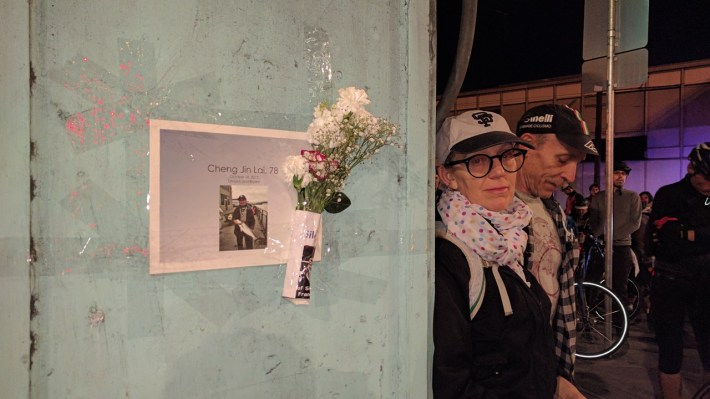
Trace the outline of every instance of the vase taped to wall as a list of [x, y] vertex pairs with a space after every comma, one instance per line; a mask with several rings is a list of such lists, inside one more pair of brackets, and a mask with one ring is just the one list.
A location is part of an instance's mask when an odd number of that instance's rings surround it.
[[296, 210], [293, 216], [293, 220], [287, 265], [286, 269], [282, 296], [295, 304], [308, 304], [310, 300], [311, 287], [310, 282], [310, 274], [312, 265], [316, 251], [316, 244], [321, 217], [320, 213], [298, 210]]

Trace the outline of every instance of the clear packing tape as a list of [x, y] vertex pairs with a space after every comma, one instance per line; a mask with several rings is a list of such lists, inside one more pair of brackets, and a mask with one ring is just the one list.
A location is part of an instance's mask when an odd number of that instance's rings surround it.
[[284, 278], [284, 285], [282, 295], [285, 298], [296, 304], [309, 304], [311, 288], [310, 283], [311, 268], [316, 252], [316, 246], [318, 242], [318, 231], [320, 230], [321, 218], [321, 214], [307, 211], [297, 210], [293, 216], [293, 222], [286, 270]]
[[306, 27], [304, 32], [305, 40], [305, 57], [307, 65], [309, 89], [309, 95], [313, 105], [320, 103], [323, 99], [330, 98], [329, 94], [332, 88], [332, 82], [333, 76], [330, 45], [328, 34], [322, 28]]

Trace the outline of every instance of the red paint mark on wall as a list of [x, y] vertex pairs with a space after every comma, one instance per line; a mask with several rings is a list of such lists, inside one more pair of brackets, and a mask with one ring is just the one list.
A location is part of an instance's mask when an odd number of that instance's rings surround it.
[[118, 64], [120, 71], [119, 80], [99, 66], [92, 63], [88, 57], [82, 57], [78, 72], [70, 68], [68, 75], [72, 81], [63, 83], [64, 87], [91, 102], [93, 106], [86, 110], [70, 116], [66, 123], [65, 130], [73, 145], [77, 149], [84, 150], [107, 144], [117, 139], [136, 132], [143, 127], [150, 115], [149, 110], [153, 103], [144, 85], [146, 78], [141, 69], [145, 65], [128, 60]]
[[94, 258], [107, 258], [111, 257], [117, 248], [117, 244], [107, 244], [99, 247], [91, 253], [89, 255]]
[[133, 65], [133, 63], [129, 61], [130, 62], [128, 62], [124, 64], [120, 64], [119, 67], [123, 72], [124, 76], [128, 76], [129, 75]]
[[82, 114], [77, 114], [71, 116], [66, 123], [66, 130], [75, 137], [73, 137], [72, 141], [75, 145], [77, 140], [79, 144], [84, 144], [85, 140], [85, 135], [86, 121]]
[[135, 254], [140, 254], [144, 256], [144, 257], [148, 257], [149, 253], [149, 252], [148, 248], [142, 248], [136, 245], [133, 245], [129, 247], [125, 247], [123, 250], [124, 254], [128, 256]]

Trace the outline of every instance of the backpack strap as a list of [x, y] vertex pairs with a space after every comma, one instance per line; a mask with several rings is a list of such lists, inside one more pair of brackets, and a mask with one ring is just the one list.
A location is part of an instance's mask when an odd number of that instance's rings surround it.
[[483, 271], [483, 267], [490, 267], [500, 294], [501, 300], [503, 306], [504, 314], [508, 316], [513, 314], [511, 303], [505, 286], [500, 275], [499, 268], [497, 264], [483, 260], [459, 239], [449, 234], [442, 222], [436, 222], [435, 236], [446, 240], [457, 246], [461, 250], [465, 257], [469, 266], [471, 276], [469, 282], [469, 298], [470, 318], [473, 319], [481, 307], [486, 287], [486, 280]]
[[484, 267], [490, 267], [492, 270], [493, 276], [499, 291], [504, 312], [505, 315], [508, 316], [513, 314], [512, 306], [508, 295], [507, 290], [502, 280], [499, 269], [500, 267], [499, 265], [492, 262], [489, 262], [481, 259], [482, 265]]

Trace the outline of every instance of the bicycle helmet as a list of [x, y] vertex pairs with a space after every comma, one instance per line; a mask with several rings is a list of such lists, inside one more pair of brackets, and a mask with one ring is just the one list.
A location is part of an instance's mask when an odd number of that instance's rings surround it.
[[576, 194], [574, 198], [574, 207], [577, 208], [587, 208], [589, 204], [588, 200], [584, 196], [580, 194]]
[[706, 142], [699, 144], [692, 150], [688, 156], [691, 165], [696, 173], [700, 173], [706, 176], [710, 176], [710, 142]]

